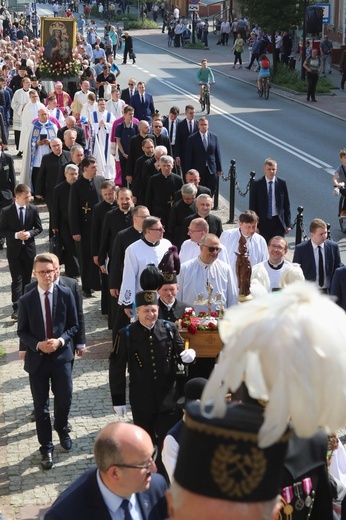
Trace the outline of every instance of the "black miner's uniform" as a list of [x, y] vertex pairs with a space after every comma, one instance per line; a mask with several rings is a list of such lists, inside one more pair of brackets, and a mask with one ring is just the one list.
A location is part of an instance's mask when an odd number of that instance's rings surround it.
[[[159, 319], [150, 331], [138, 321], [120, 330], [117, 344], [111, 357], [109, 375], [113, 406], [125, 405], [126, 401], [126, 383], [125, 370], [128, 363], [129, 379], [129, 399], [132, 411], [134, 424], [140, 426], [148, 432], [154, 442], [158, 447], [160, 453], [166, 433], [181, 417], [181, 412], [176, 406], [177, 396], [176, 358], [184, 348], [184, 342], [178, 332], [176, 325]], [[157, 464], [160, 471], [160, 456]]]

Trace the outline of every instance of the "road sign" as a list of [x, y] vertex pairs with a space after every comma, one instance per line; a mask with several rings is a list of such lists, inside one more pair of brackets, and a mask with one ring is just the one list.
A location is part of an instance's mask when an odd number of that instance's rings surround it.
[[199, 12], [199, 4], [189, 4], [189, 12]]
[[331, 18], [331, 7], [330, 3], [317, 3], [313, 5], [315, 5], [323, 8], [323, 14], [322, 23], [325, 24], [330, 24]]

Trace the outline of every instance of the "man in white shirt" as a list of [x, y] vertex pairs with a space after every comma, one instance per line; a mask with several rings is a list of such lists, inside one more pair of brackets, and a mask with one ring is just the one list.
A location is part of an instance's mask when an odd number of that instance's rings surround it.
[[136, 293], [141, 290], [140, 281], [140, 276], [143, 270], [149, 264], [153, 264], [157, 267], [163, 256], [172, 245], [170, 241], [163, 238], [164, 229], [160, 220], [158, 217], [146, 217], [143, 223], [143, 238], [130, 245], [126, 250], [125, 254], [123, 275], [118, 304], [123, 306], [126, 314], [130, 319], [133, 315], [132, 308]]
[[115, 179], [115, 161], [110, 149], [110, 135], [115, 118], [113, 114], [106, 110], [106, 102], [102, 97], [98, 101], [98, 110], [91, 113], [91, 123], [93, 131], [93, 154], [97, 161], [98, 169], [106, 179]]
[[74, 100], [78, 100], [83, 106], [88, 100], [88, 94], [90, 94], [91, 93], [89, 80], [88, 82], [86, 80], [82, 82], [81, 86], [81, 90], [76, 92], [74, 96]]
[[[224, 308], [227, 308], [237, 303], [237, 288], [235, 278], [230, 267], [225, 263], [218, 259], [218, 255], [220, 251], [220, 239], [215, 235], [211, 234], [207, 234], [201, 239], [200, 246], [200, 253], [198, 257], [183, 264], [178, 278], [179, 288], [177, 298], [186, 302], [198, 312], [207, 311], [208, 308], [206, 303], [196, 306], [195, 302], [202, 293], [203, 297], [202, 300], [206, 299], [208, 295], [207, 290], [207, 284], [210, 284], [213, 288], [212, 296], [214, 300], [217, 293], [221, 294], [221, 300]], [[212, 303], [212, 311], [220, 309], [220, 301]]]
[[107, 101], [106, 106], [106, 110], [112, 113], [115, 119], [115, 120], [120, 119], [123, 115], [122, 111], [124, 106], [125, 106], [125, 101], [123, 101], [120, 97], [120, 92], [116, 86], [113, 86], [111, 92], [111, 99]]
[[[190, 222], [188, 229], [188, 234], [190, 237], [190, 239], [184, 241], [179, 254], [180, 260], [182, 264], [190, 260], [197, 258], [200, 252], [199, 244], [203, 236], [205, 236], [209, 231], [209, 226], [207, 221], [203, 218], [196, 218]], [[220, 244], [221, 249], [218, 256], [218, 259], [226, 263], [229, 263], [228, 253], [224, 245]]]
[[229, 264], [235, 277], [236, 275], [236, 266], [237, 254], [239, 251], [239, 241], [242, 235], [246, 238], [246, 244], [247, 252], [251, 266], [263, 261], [267, 260], [269, 256], [266, 242], [264, 238], [256, 232], [258, 221], [257, 214], [253, 211], [247, 210], [239, 215], [239, 228], [224, 231], [220, 237], [220, 241], [226, 248], [229, 259]]

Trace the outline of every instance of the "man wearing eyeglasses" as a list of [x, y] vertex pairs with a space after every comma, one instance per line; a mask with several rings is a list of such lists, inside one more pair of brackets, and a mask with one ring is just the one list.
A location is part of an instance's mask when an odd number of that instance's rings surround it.
[[[278, 290], [281, 286], [282, 275], [292, 266], [292, 263], [284, 259], [287, 252], [287, 242], [282, 236], [276, 236], [271, 238], [268, 245], [269, 259], [254, 266], [252, 270], [252, 276], [251, 280], [258, 279], [262, 284], [265, 283], [265, 287], [268, 288], [268, 292]], [[297, 264], [295, 268], [299, 270], [301, 275], [301, 279], [303, 280], [304, 276], [301, 269]]]
[[163, 256], [172, 245], [170, 241], [163, 238], [164, 228], [158, 217], [151, 216], [144, 219], [142, 230], [143, 235], [141, 239], [132, 244], [126, 249], [124, 263], [124, 268], [118, 303], [123, 307], [126, 315], [131, 318], [135, 315], [132, 309], [135, 298], [135, 294], [141, 290], [140, 279], [141, 274], [148, 264], [153, 264], [157, 267]]
[[50, 384], [54, 395], [54, 428], [59, 436], [61, 447], [67, 451], [71, 450], [72, 442], [67, 429], [68, 416], [72, 399], [72, 360], [75, 358], [71, 340], [77, 332], [79, 327], [75, 301], [70, 289], [54, 283], [56, 271], [53, 264], [53, 258], [49, 255], [38, 255], [35, 259], [33, 267], [33, 273], [38, 282], [37, 287], [28, 292], [20, 299], [19, 308], [18, 328], [17, 333], [21, 341], [27, 348], [24, 364], [24, 368], [29, 374], [30, 386], [34, 403], [37, 434], [42, 458], [41, 465], [44, 470], [52, 469], [54, 446], [52, 440], [52, 428], [49, 411], [49, 390]]
[[184, 173], [190, 168], [185, 168], [185, 160], [187, 141], [189, 136], [198, 131], [198, 126], [195, 117], [195, 108], [191, 105], [187, 105], [185, 108], [185, 119], [179, 122], [176, 129], [175, 150], [176, 157], [175, 157], [177, 166], [180, 167], [184, 175]]
[[[207, 282], [213, 286], [213, 291], [212, 295], [214, 299], [218, 292], [221, 296], [222, 303], [225, 309], [237, 303], [237, 289], [234, 276], [230, 267], [225, 263], [218, 259], [218, 255], [221, 249], [219, 238], [215, 235], [208, 233], [201, 238], [200, 245], [200, 253], [198, 257], [183, 264], [178, 278], [179, 288], [178, 295], [178, 299], [187, 302], [192, 308], [198, 296], [202, 293], [205, 300], [207, 297]], [[207, 311], [209, 307], [206, 304], [198, 306], [198, 312]], [[212, 310], [215, 311], [219, 310], [219, 303], [212, 303]]]
[[137, 94], [137, 89], [136, 87], [137, 83], [135, 79], [134, 78], [130, 78], [128, 82], [128, 88], [122, 90], [121, 94], [121, 98], [127, 105], [131, 105], [131, 101], [132, 97], [136, 92]]
[[45, 520], [75, 520], [79, 518], [87, 519], [96, 518], [101, 520], [109, 519], [164, 520], [168, 517], [165, 495], [167, 485], [163, 477], [157, 473], [157, 468], [155, 462], [157, 451], [152, 442], [148, 433], [141, 428], [132, 424], [117, 422], [113, 422], [104, 427], [99, 433], [96, 439], [94, 449], [94, 456], [97, 467], [88, 470], [65, 490], [57, 499], [45, 516]]

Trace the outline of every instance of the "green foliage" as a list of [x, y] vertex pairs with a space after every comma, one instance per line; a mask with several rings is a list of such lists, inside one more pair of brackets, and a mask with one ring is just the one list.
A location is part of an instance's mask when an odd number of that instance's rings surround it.
[[186, 43], [184, 46], [184, 48], [190, 49], [203, 50], [209, 50], [209, 48], [204, 46], [206, 45], [205, 44], [201, 42], [197, 42], [197, 41], [194, 43]]
[[[301, 80], [300, 75], [300, 71], [290, 69], [282, 64], [278, 64], [276, 72], [271, 76], [271, 83], [278, 86], [287, 88], [297, 92], [305, 93], [307, 90], [307, 83], [305, 79], [305, 81]], [[333, 85], [328, 79], [324, 77], [320, 77], [317, 84], [316, 93], [330, 93]], [[299, 64], [299, 70], [300, 68], [300, 61]]]
[[159, 25], [155, 22], [151, 20], [145, 19], [142, 20], [132, 21], [129, 22], [129, 29], [158, 29], [159, 27]]
[[259, 26], [271, 33], [272, 31], [288, 29], [297, 25], [301, 25], [303, 18], [303, 0], [240, 0], [240, 4], [241, 12], [255, 23], [259, 23]]
[[6, 352], [4, 348], [1, 346], [0, 347], [0, 358], [4, 357], [6, 356]]

